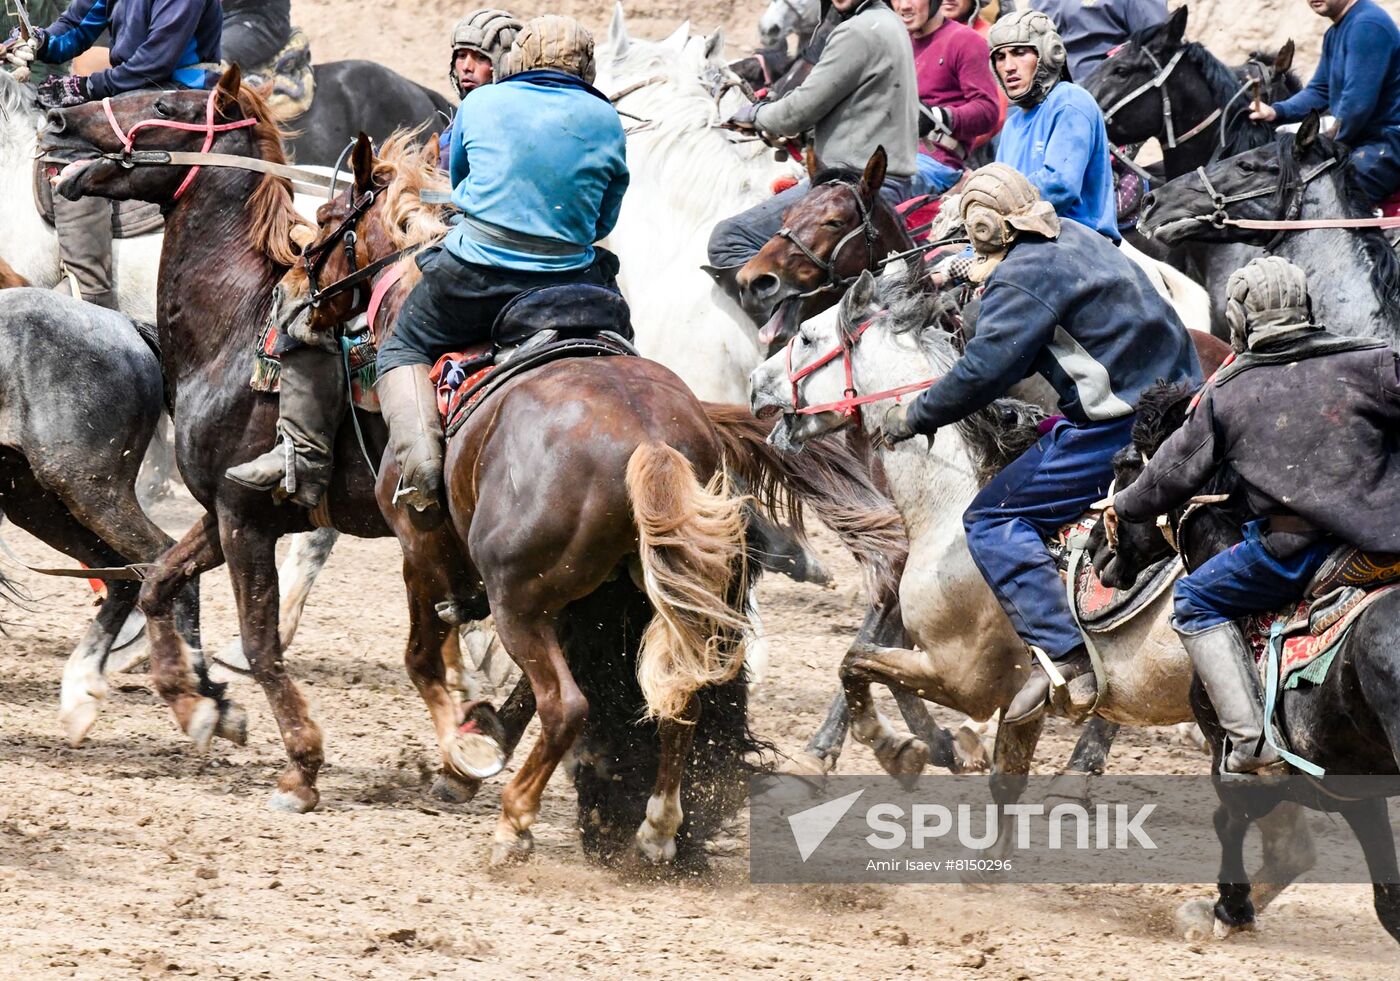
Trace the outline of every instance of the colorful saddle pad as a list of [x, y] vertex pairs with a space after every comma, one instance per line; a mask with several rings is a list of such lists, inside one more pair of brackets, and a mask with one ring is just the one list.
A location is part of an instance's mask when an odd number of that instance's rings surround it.
[[[375, 389], [377, 377], [376, 361], [377, 349], [367, 328], [348, 335], [342, 340], [342, 357], [348, 364], [353, 402], [356, 407], [369, 412], [379, 412], [379, 403]], [[262, 327], [258, 337], [250, 386], [254, 391], [275, 393], [280, 390], [281, 357], [276, 352], [279, 331], [269, 322]]]

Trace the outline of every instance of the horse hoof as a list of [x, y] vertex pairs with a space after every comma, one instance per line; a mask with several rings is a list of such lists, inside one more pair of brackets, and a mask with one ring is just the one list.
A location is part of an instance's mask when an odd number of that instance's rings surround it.
[[929, 746], [922, 740], [910, 734], [900, 738], [892, 737], [883, 741], [875, 750], [877, 761], [889, 774], [908, 782], [920, 775], [930, 759]]
[[436, 776], [428, 791], [428, 796], [434, 800], [451, 804], [466, 804], [474, 798], [480, 787], [480, 781], [461, 778], [444, 770]]
[[243, 677], [252, 677], [252, 670], [244, 652], [241, 639], [235, 638], [211, 658], [214, 664]]
[[[1231, 928], [1217, 920], [1214, 913], [1214, 905], [1209, 899], [1195, 899], [1182, 904], [1175, 913], [1175, 919], [1178, 930], [1184, 939], [1190, 942], [1199, 942], [1214, 939], [1222, 939], [1230, 934]], [[1218, 929], [1224, 929], [1225, 933], [1218, 933]]]
[[806, 751], [802, 751], [788, 758], [786, 763], [780, 768], [780, 773], [798, 776], [825, 776], [835, 771], [836, 759], [824, 757]]
[[208, 752], [220, 718], [219, 704], [213, 698], [199, 698], [186, 723], [185, 731], [197, 753]]
[[269, 810], [280, 813], [299, 814], [307, 813], [315, 809], [319, 801], [319, 793], [311, 788], [305, 788], [298, 790], [278, 790], [271, 797], [268, 804]]
[[673, 863], [677, 853], [677, 847], [674, 836], [658, 837], [645, 822], [635, 835], [635, 846], [637, 854], [644, 863], [656, 866], [669, 865]]
[[449, 748], [447, 766], [454, 774], [467, 779], [480, 781], [494, 776], [503, 770], [506, 762], [506, 754], [498, 742], [485, 734], [477, 732], [459, 732]]
[[953, 773], [971, 773], [990, 770], [991, 761], [987, 749], [979, 735], [971, 729], [963, 725], [953, 734], [954, 764]]
[[1065, 771], [1059, 774], [1053, 779], [1045, 795], [1044, 806], [1047, 813], [1057, 806], [1064, 805], [1074, 805], [1087, 809], [1093, 806], [1090, 791], [1091, 774], [1081, 772]]
[[245, 746], [247, 742], [248, 714], [244, 708], [237, 703], [229, 701], [221, 704], [219, 719], [214, 734], [238, 746]]
[[495, 869], [522, 863], [528, 859], [533, 849], [534, 842], [532, 834], [527, 830], [518, 833], [515, 837], [509, 840], [497, 840], [493, 842], [490, 860], [490, 866]]
[[90, 696], [86, 696], [60, 712], [60, 721], [63, 727], [65, 738], [69, 746], [78, 747], [84, 742], [87, 735], [96, 720], [98, 712], [98, 701]]
[[109, 655], [105, 670], [109, 674], [138, 674], [144, 672], [149, 654], [149, 643], [144, 632], [129, 645], [119, 651], [115, 647]]

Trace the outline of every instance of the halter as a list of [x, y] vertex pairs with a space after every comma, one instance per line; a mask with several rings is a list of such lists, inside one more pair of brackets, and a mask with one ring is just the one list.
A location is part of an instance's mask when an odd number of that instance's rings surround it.
[[873, 213], [866, 205], [858, 189], [849, 182], [839, 181], [832, 184], [850, 191], [862, 223], [848, 232], [840, 239], [832, 250], [829, 259], [824, 260], [797, 237], [789, 227], [785, 226], [778, 230], [775, 237], [783, 238], [791, 244], [826, 277], [823, 283], [801, 296], [808, 297], [833, 289], [843, 289], [854, 283], [859, 275], [842, 278], [836, 275], [835, 266], [843, 248], [858, 235], [864, 235], [867, 253], [866, 269], [875, 270], [878, 265], [877, 254], [878, 233], [875, 227]]
[[[358, 293], [360, 284], [372, 278], [376, 273], [402, 256], [403, 251], [399, 250], [372, 262], [362, 269], [357, 269], [358, 225], [384, 188], [379, 186], [367, 190], [358, 200], [351, 196], [351, 210], [335, 229], [325, 238], [311, 246], [303, 254], [302, 259], [309, 285], [308, 305], [318, 307], [322, 300], [338, 295], [352, 288]], [[348, 264], [349, 274], [322, 289], [318, 283], [318, 275], [331, 253], [331, 248], [338, 240], [341, 244]], [[358, 302], [357, 295], [352, 302]]]
[[[1150, 61], [1156, 72], [1152, 79], [1140, 85], [1121, 98], [1103, 113], [1105, 128], [1109, 125], [1116, 114], [1133, 102], [1140, 96], [1154, 89], [1159, 89], [1166, 132], [1165, 148], [1174, 149], [1202, 133], [1213, 123], [1222, 117], [1224, 109], [1219, 106], [1198, 123], [1179, 136], [1175, 131], [1174, 115], [1170, 94], [1166, 84], [1187, 51], [1184, 47], [1179, 49], [1164, 66], [1147, 47], [1140, 47], [1142, 54]], [[1127, 156], [1123, 150], [1115, 145], [1110, 145], [1110, 153], [1145, 181], [1151, 176]], [[1239, 96], [1238, 91], [1226, 106]], [[1239, 91], [1244, 92], [1249, 83]], [[1223, 142], [1223, 121], [1221, 137]]]
[[[200, 124], [155, 118], [141, 120], [134, 124], [129, 131], [123, 131], [113, 111], [110, 97], [103, 98], [101, 102], [107, 121], [124, 148], [118, 159], [126, 166], [133, 165], [134, 140], [138, 132], [143, 129], [163, 128], [191, 132], [202, 132], [205, 136], [200, 152], [207, 155], [212, 147], [216, 134], [257, 125], [258, 119], [248, 118], [226, 123], [215, 123], [216, 102], [219, 92], [218, 88], [211, 90], [206, 105], [205, 122]], [[188, 188], [200, 170], [200, 165], [194, 163], [171, 199], [178, 200]]]
[[[853, 378], [853, 347], [876, 319], [872, 316], [849, 333], [841, 331], [839, 345], [800, 369], [793, 371], [793, 351], [799, 336], [794, 336], [788, 343], [786, 353], [786, 372], [792, 391], [793, 412], [799, 415], [812, 415], [833, 411], [847, 418], [854, 417], [859, 406], [900, 396], [929, 388], [937, 381], [937, 377], [862, 396], [857, 394]], [[834, 361], [838, 357], [842, 358], [845, 377], [845, 387], [842, 399], [832, 402], [800, 407], [799, 382]]]

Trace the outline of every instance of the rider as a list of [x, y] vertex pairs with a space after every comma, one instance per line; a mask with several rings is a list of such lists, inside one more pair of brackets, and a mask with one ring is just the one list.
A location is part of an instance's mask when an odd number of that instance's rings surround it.
[[1001, 123], [998, 87], [990, 69], [988, 45], [976, 32], [947, 18], [935, 0], [894, 0], [894, 9], [904, 23], [912, 41], [918, 86], [920, 143], [917, 165], [927, 191], [940, 194], [951, 188], [962, 175], [968, 153], [995, 133]]
[[968, 26], [985, 39], [999, 13], [999, 0], [942, 0], [941, 8], [945, 16], [954, 21]]
[[[499, 66], [523, 25], [509, 12], [491, 7], [474, 11], [457, 22], [452, 33], [452, 55], [449, 67], [449, 80], [463, 100], [474, 88], [492, 83]], [[440, 164], [445, 170], [449, 165], [454, 142], [452, 131], [443, 131], [440, 140]]]
[[1030, 6], [1051, 18], [1063, 40], [1067, 52], [1068, 68], [1072, 78], [1083, 80], [1106, 58], [1111, 50], [1127, 41], [1133, 34], [1168, 20], [1167, 0], [1031, 0]]
[[[113, 0], [74, 0], [60, 18], [47, 28], [35, 28], [29, 40], [19, 40], [18, 28], [10, 37], [6, 61], [14, 67], [28, 66], [31, 61], [62, 63], [89, 49], [105, 29], [111, 31], [110, 68], [87, 76], [65, 75], [50, 77], [37, 88], [38, 103], [45, 109], [66, 108], [140, 88], [167, 86], [208, 89], [217, 81], [222, 23], [220, 0], [150, 0], [144, 3], [118, 3]], [[60, 195], [53, 196], [61, 262], [77, 282], [85, 300], [116, 309], [112, 275], [112, 201], [97, 196], [71, 202]]]
[[[979, 491], [963, 518], [968, 549], [1024, 643], [1052, 659], [1066, 682], [1091, 669], [1091, 662], [1045, 539], [1079, 517], [1109, 489], [1113, 455], [1130, 441], [1136, 404], [1143, 391], [1161, 380], [1200, 382], [1200, 371], [1192, 343], [1172, 308], [1157, 294], [1144, 272], [1102, 236], [1072, 219], [1059, 217], [1024, 175], [996, 162], [971, 173], [961, 195], [961, 214], [977, 255], [968, 278], [985, 286], [976, 331], [958, 362], [915, 401], [890, 408], [882, 421], [882, 440], [887, 446], [921, 433], [928, 436], [992, 402], [1024, 378], [1038, 372], [1057, 390], [1062, 420]], [[1037, 656], [1028, 678], [1003, 715], [1005, 722], [1020, 722], [1043, 712], [1052, 681]]]
[[1400, 190], [1400, 32], [1390, 15], [1372, 0], [1309, 0], [1314, 10], [1334, 23], [1324, 34], [1321, 59], [1309, 86], [1288, 99], [1268, 105], [1255, 102], [1250, 119], [1282, 123], [1298, 122], [1311, 111], [1329, 111], [1338, 121], [1335, 138], [1351, 149], [1350, 163], [1363, 203], [1374, 208]]
[[[918, 137], [918, 103], [908, 95], [918, 90], [911, 46], [903, 23], [883, 0], [831, 0], [844, 21], [832, 31], [819, 60], [800, 86], [779, 100], [745, 106], [728, 121], [732, 127], [759, 131], [773, 138], [794, 137], [810, 130], [815, 132], [811, 151], [822, 166], [861, 172], [875, 149], [882, 145], [888, 154], [887, 177], [879, 193], [894, 204], [911, 197]], [[708, 245], [709, 260], [721, 282], [728, 280], [781, 229], [783, 212], [806, 194], [810, 184], [805, 180], [714, 226]]]
[[1243, 526], [1243, 542], [1218, 554], [1175, 584], [1173, 622], [1231, 742], [1222, 766], [1226, 772], [1253, 772], [1276, 762], [1280, 756], [1260, 739], [1264, 726], [1260, 682], [1250, 648], [1235, 618], [1284, 607], [1301, 599], [1313, 575], [1339, 541], [1366, 550], [1400, 552], [1400, 455], [1392, 435], [1400, 426], [1400, 357], [1382, 340], [1338, 336], [1314, 323], [1305, 273], [1281, 257], [1261, 257], [1231, 275], [1227, 288], [1227, 315], [1236, 356], [1206, 386], [1184, 424], [1153, 455], [1136, 481], [1116, 492], [1107, 521], [1147, 522], [1184, 505], [1217, 470], [1228, 465], [1242, 482], [1246, 503], [1255, 518]]
[[291, 37], [290, 0], [223, 0], [223, 13], [222, 59], [231, 64], [238, 64], [246, 71], [272, 62], [287, 45]]
[[988, 37], [992, 62], [998, 81], [1012, 104], [1000, 135], [996, 159], [1025, 174], [1059, 216], [1093, 228], [1114, 242], [1120, 241], [1108, 141], [1102, 113], [1094, 98], [1084, 89], [1063, 78], [1067, 50], [1048, 15], [1032, 9], [1005, 15], [993, 27]]
[[494, 84], [473, 90], [458, 113], [450, 169], [454, 185], [453, 202], [464, 214], [441, 246], [422, 252], [416, 262], [424, 274], [403, 305], [393, 334], [380, 349], [378, 390], [394, 453], [402, 474], [395, 498], [419, 511], [440, 510], [444, 436], [429, 371], [439, 355], [487, 340], [495, 317], [511, 299], [534, 287], [586, 282], [616, 288], [617, 257], [593, 244], [613, 230], [629, 180], [622, 123], [606, 97], [591, 86], [595, 75], [593, 38], [574, 18], [546, 15], [529, 21], [519, 33]]

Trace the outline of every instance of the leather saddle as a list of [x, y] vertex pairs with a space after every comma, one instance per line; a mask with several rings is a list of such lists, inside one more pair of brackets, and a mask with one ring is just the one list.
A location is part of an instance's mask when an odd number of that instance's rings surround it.
[[546, 329], [561, 338], [589, 337], [611, 332], [629, 343], [634, 339], [627, 302], [617, 290], [591, 284], [566, 284], [529, 289], [511, 300], [498, 314], [492, 328], [492, 339], [497, 349], [516, 347], [525, 343], [534, 335]]
[[1400, 580], [1400, 554], [1388, 553], [1366, 552], [1353, 546], [1345, 545], [1338, 548], [1331, 553], [1315, 574], [1308, 586], [1305, 595], [1311, 599], [1322, 597], [1342, 588], [1352, 588], [1369, 589]]

